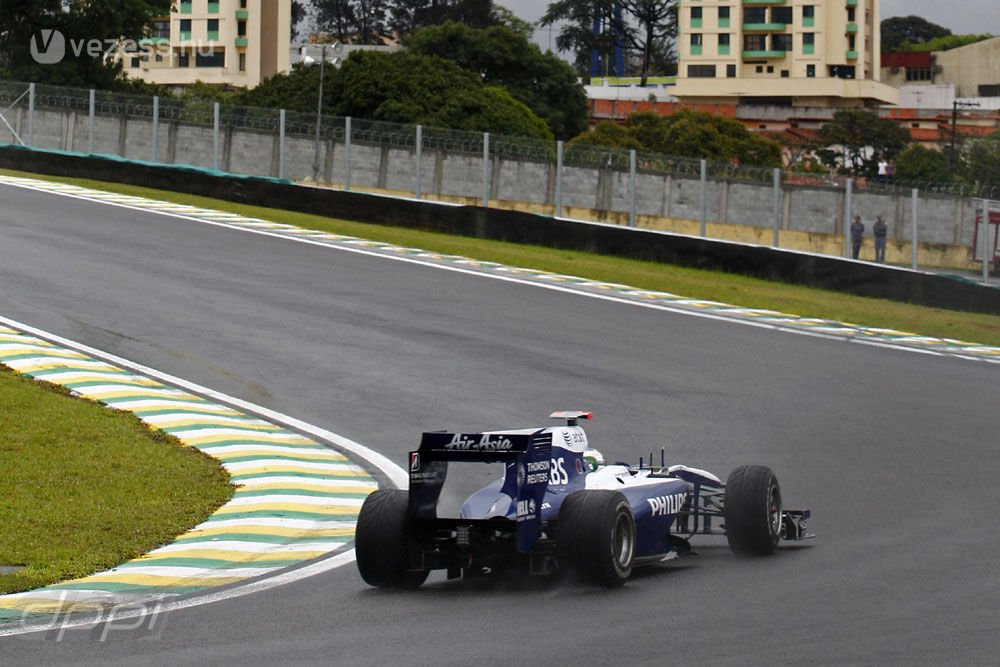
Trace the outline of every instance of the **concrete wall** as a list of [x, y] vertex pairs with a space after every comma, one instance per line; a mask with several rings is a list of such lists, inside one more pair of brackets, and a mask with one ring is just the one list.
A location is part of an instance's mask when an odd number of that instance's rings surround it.
[[[706, 185], [706, 212], [709, 229], [732, 234], [735, 227], [748, 230], [726, 238], [755, 239], [770, 244], [776, 222], [774, 191], [772, 184], [710, 179]], [[561, 174], [563, 214], [610, 222], [628, 222], [630, 182], [628, 170], [566, 166]], [[494, 155], [489, 168], [489, 197], [517, 209], [555, 213], [557, 177], [554, 163], [527, 159], [506, 160]], [[786, 184], [781, 187], [777, 224], [780, 231], [807, 234], [842, 235], [846, 195], [840, 188]], [[416, 161], [414, 148], [356, 142], [350, 148], [350, 187], [408, 194], [416, 191]], [[639, 169], [635, 184], [637, 217], [692, 221], [696, 232], [701, 217], [702, 185], [698, 177], [673, 175]], [[422, 194], [478, 203], [484, 192], [482, 156], [424, 149], [420, 172]], [[280, 137], [269, 131], [223, 128], [219, 137], [218, 169], [238, 174], [278, 177], [282, 160]], [[972, 244], [973, 201], [951, 196], [922, 196], [918, 204], [918, 241], [960, 247]], [[315, 140], [305, 135], [288, 135], [284, 147], [284, 178], [310, 181], [316, 171], [325, 182], [344, 185], [348, 177], [348, 148], [344, 142], [323, 141], [317, 166]], [[215, 137], [212, 126], [159, 122], [156, 159], [169, 164], [186, 164], [211, 168], [215, 166]], [[97, 115], [93, 124], [93, 152], [122, 155], [130, 159], [153, 160], [152, 120]], [[34, 147], [87, 152], [90, 146], [90, 120], [86, 112], [39, 109], [34, 115]], [[912, 221], [910, 195], [855, 190], [851, 210], [865, 221], [868, 237], [876, 215], [882, 215], [889, 225], [889, 241], [912, 241]], [[27, 112], [22, 106], [5, 114], [23, 140], [28, 141]], [[13, 135], [0, 124], [0, 143], [13, 143]], [[835, 240], [821, 246], [842, 247]]]

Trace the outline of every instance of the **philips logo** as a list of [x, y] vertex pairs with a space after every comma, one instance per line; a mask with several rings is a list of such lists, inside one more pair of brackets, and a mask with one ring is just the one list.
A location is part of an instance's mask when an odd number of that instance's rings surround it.
[[652, 516], [665, 516], [677, 514], [680, 510], [687, 495], [682, 493], [651, 498], [646, 499], [650, 506]]

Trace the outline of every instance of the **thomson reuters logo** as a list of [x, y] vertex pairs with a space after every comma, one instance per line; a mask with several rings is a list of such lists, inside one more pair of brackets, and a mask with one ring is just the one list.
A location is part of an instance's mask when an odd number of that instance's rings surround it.
[[57, 64], [63, 60], [66, 54], [66, 38], [59, 30], [51, 29], [42, 29], [36, 34], [32, 36], [30, 43], [30, 52], [32, 57], [38, 64], [47, 65]]

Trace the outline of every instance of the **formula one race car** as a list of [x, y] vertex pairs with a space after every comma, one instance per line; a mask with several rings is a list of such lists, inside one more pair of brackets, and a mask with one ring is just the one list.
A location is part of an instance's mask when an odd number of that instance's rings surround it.
[[[688, 539], [697, 534], [725, 534], [732, 552], [742, 555], [771, 555], [780, 540], [801, 540], [813, 537], [806, 531], [810, 510], [783, 510], [779, 483], [769, 467], [744, 465], [733, 470], [724, 484], [710, 472], [678, 465], [650, 466], [605, 465], [599, 451], [589, 448], [587, 437], [577, 420], [591, 418], [588, 412], [555, 412], [550, 417], [565, 420], [566, 426], [476, 433], [424, 432], [419, 448], [409, 458], [410, 489], [406, 490], [379, 490], [368, 496], [361, 509], [356, 532], [356, 560], [363, 580], [375, 587], [412, 588], [422, 585], [431, 570], [445, 569], [449, 578], [481, 576], [504, 571], [546, 575], [569, 572], [590, 583], [612, 588], [624, 584], [634, 567], [659, 562], [692, 552]], [[436, 511], [450, 462], [498, 462], [504, 464], [505, 476], [467, 498], [458, 518], [439, 518]]]

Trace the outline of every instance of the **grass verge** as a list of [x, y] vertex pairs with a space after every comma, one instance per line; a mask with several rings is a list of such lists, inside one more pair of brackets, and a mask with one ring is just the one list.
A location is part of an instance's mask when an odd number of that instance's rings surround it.
[[1, 170], [7, 174], [73, 184], [95, 189], [220, 210], [299, 226], [449, 254], [572, 275], [746, 307], [769, 309], [806, 317], [814, 317], [995, 346], [1000, 346], [1000, 316], [967, 313], [844, 294], [736, 275], [593, 254], [475, 239], [401, 228], [339, 220], [312, 215], [253, 206], [147, 188], [71, 178], [59, 178]]
[[0, 498], [0, 566], [27, 566], [12, 574], [0, 575], [0, 594], [22, 591], [86, 575], [115, 566], [163, 544], [202, 521], [233, 495], [229, 478], [216, 461], [162, 433], [148, 429], [133, 415], [69, 396], [61, 388], [27, 379], [0, 365]]

